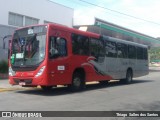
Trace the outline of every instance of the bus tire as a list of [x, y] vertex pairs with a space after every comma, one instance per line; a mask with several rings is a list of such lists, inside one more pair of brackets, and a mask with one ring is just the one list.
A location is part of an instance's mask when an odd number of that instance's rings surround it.
[[85, 87], [85, 81], [79, 72], [75, 72], [73, 75], [72, 82], [73, 83], [69, 86], [72, 92], [73, 90], [73, 92], [76, 91], [80, 91], [84, 89]]
[[51, 90], [53, 86], [41, 86], [42, 90], [46, 91], [50, 91]]
[[126, 78], [120, 81], [123, 83], [126, 84], [130, 84], [132, 81], [133, 73], [131, 69], [128, 69], [126, 74]]
[[107, 85], [109, 82], [109, 80], [104, 80], [106, 81], [99, 81], [99, 84], [102, 85]]

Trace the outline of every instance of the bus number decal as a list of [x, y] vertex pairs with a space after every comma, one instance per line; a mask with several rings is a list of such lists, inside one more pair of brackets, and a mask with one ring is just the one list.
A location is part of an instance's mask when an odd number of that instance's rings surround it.
[[58, 70], [65, 70], [65, 66], [58, 66], [58, 68], [57, 66]]

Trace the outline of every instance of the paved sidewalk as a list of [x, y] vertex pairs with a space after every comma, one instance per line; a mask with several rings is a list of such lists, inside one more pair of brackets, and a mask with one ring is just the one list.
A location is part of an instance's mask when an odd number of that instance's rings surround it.
[[18, 85], [12, 86], [10, 83], [9, 85], [9, 80], [7, 79], [0, 79], [0, 89], [3, 88], [22, 88], [22, 87]]
[[9, 80], [7, 79], [1, 79], [0, 82], [0, 88], [4, 88], [13, 87], [9, 84]]
[[21, 90], [32, 89], [29, 87], [24, 87], [17, 85], [15, 85], [13, 86], [9, 84], [9, 80], [7, 79], [2, 79], [4, 80], [0, 79], [0, 93], [3, 92], [10, 91]]
[[152, 71], [160, 71], [160, 67], [149, 67], [149, 70]]

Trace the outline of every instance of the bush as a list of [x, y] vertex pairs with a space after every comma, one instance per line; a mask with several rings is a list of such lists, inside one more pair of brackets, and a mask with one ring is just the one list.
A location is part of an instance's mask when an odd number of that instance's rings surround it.
[[4, 60], [0, 61], [0, 73], [8, 73], [8, 62]]

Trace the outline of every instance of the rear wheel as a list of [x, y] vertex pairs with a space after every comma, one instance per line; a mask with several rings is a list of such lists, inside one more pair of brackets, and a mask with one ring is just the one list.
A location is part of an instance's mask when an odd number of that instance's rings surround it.
[[81, 74], [77, 72], [75, 73], [74, 74], [72, 80], [72, 84], [68, 86], [70, 87], [72, 91], [79, 91], [84, 89], [85, 87], [85, 81], [81, 75]]
[[132, 81], [133, 74], [131, 69], [129, 69], [128, 71], [127, 69], [126, 78], [119, 81], [121, 81], [121, 82], [126, 84], [130, 84]]

